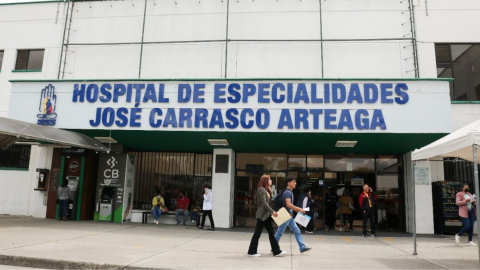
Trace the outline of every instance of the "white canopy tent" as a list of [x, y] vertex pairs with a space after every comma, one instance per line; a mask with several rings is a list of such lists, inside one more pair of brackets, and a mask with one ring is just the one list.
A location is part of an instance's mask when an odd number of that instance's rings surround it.
[[[424, 147], [416, 150], [412, 154], [412, 162], [420, 160], [427, 160], [431, 158], [446, 157], [454, 157], [459, 158], [473, 162], [474, 172], [473, 178], [474, 176], [475, 193], [477, 197], [480, 195], [479, 188], [478, 165], [480, 161], [479, 161], [478, 157], [480, 153], [479, 149], [480, 141], [480, 120], [478, 120]], [[415, 210], [414, 211], [414, 224], [413, 228], [414, 240], [414, 255], [416, 255], [416, 223]], [[480, 217], [480, 199], [477, 199], [476, 205], [477, 217]], [[415, 179], [413, 180], [413, 187], [414, 209], [415, 209]], [[478, 247], [479, 257], [479, 264], [480, 262], [480, 246]], [[477, 235], [480, 245], [480, 231]]]

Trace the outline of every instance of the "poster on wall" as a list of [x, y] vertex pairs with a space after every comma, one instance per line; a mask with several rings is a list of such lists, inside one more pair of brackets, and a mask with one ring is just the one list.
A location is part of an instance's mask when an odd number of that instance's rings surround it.
[[418, 185], [429, 185], [430, 183], [430, 177], [429, 168], [425, 167], [416, 167], [415, 170], [415, 184]]

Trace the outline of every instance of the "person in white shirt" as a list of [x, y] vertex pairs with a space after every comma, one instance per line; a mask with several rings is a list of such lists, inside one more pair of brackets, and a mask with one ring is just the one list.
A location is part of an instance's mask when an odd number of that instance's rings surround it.
[[203, 212], [201, 226], [198, 228], [203, 229], [205, 222], [207, 214], [210, 222], [210, 228], [207, 229], [213, 231], [215, 230], [214, 222], [212, 214], [213, 206], [213, 193], [211, 189], [211, 186], [207, 184], [207, 185], [204, 186], [205, 190], [205, 194], [203, 195], [204, 199], [203, 206]]

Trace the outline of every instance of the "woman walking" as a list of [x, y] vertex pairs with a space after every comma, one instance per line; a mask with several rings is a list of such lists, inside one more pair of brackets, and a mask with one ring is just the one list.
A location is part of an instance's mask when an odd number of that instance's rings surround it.
[[212, 214], [213, 206], [213, 193], [211, 189], [211, 186], [207, 184], [207, 185], [204, 186], [205, 192], [203, 196], [204, 197], [203, 208], [203, 212], [201, 226], [198, 228], [203, 229], [205, 222], [207, 214], [210, 222], [210, 228], [207, 229], [213, 231], [215, 230], [214, 222]]
[[473, 246], [478, 246], [472, 240], [476, 213], [474, 205], [475, 205], [476, 201], [469, 192], [469, 188], [468, 184], [464, 184], [461, 191], [456, 194], [456, 203], [459, 207], [459, 215], [461, 218], [463, 225], [463, 227], [457, 235], [455, 235], [455, 239], [456, 243], [460, 243], [461, 236], [465, 232], [467, 232], [469, 237], [468, 240], [468, 245]]
[[269, 188], [268, 184], [270, 179], [269, 175], [263, 175], [257, 187], [257, 192], [255, 198], [257, 208], [256, 215], [256, 226], [254, 234], [252, 237], [248, 252], [249, 257], [261, 257], [261, 255], [257, 253], [258, 242], [262, 232], [263, 228], [265, 227], [268, 233], [272, 252], [277, 257], [282, 256], [287, 253], [285, 251], [281, 251], [278, 243], [276, 239], [275, 239], [271, 216], [277, 216], [277, 213], [269, 206], [270, 195], [268, 190]]

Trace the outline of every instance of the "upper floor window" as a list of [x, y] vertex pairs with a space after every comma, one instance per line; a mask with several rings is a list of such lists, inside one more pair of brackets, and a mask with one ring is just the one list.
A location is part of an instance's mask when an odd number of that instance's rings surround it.
[[451, 100], [456, 101], [480, 101], [480, 44], [435, 44], [435, 48], [437, 68], [437, 78], [454, 78], [454, 81], [450, 83], [450, 90]]
[[33, 50], [18, 50], [17, 55], [17, 57], [15, 66], [15, 70], [21, 70], [40, 71], [42, 70], [44, 54], [44, 50], [42, 49], [37, 49]]
[[2, 50], [0, 50], [0, 70], [1, 72], [3, 61], [4, 51]]

